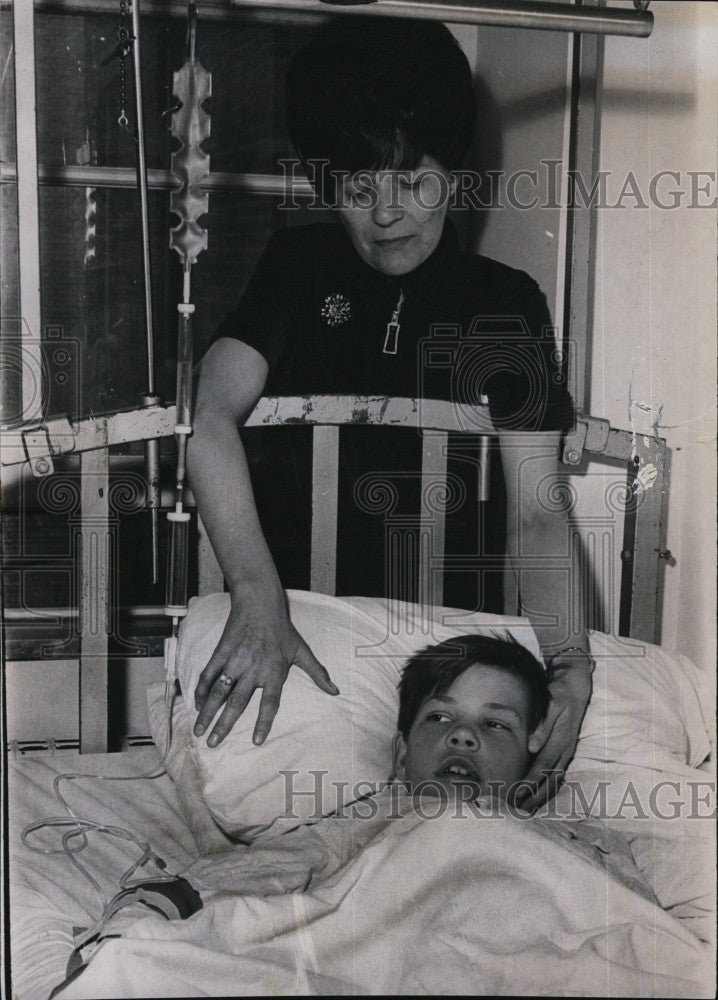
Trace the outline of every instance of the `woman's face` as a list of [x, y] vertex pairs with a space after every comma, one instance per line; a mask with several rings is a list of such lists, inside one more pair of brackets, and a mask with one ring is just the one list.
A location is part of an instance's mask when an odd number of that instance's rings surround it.
[[429, 156], [424, 156], [418, 167], [411, 171], [361, 171], [345, 178], [338, 185], [338, 211], [356, 250], [363, 260], [381, 273], [391, 276], [400, 276], [411, 272], [426, 260], [437, 246], [441, 236], [451, 191], [451, 180], [447, 171]]

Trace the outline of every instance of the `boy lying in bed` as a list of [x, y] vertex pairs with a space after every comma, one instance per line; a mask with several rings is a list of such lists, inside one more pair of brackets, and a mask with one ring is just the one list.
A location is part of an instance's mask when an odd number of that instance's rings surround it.
[[[528, 818], [511, 803], [530, 767], [529, 738], [546, 714], [549, 698], [546, 671], [531, 652], [510, 637], [463, 635], [416, 653], [405, 665], [399, 685], [400, 702], [398, 728], [394, 741], [393, 776], [377, 793], [349, 805], [342, 811], [259, 844], [199, 860], [185, 875], [196, 888], [213, 896], [222, 892], [262, 895], [305, 889], [313, 879], [329, 877], [380, 836], [388, 835], [404, 817], [418, 814], [427, 820], [448, 814], [460, 821], [483, 816], [497, 817], [506, 812]], [[608, 844], [597, 821], [559, 822], [535, 818], [530, 822], [540, 824], [549, 838], [569, 841], [571, 848], [614, 870], [624, 882], [637, 882], [639, 875], [624, 841]]]

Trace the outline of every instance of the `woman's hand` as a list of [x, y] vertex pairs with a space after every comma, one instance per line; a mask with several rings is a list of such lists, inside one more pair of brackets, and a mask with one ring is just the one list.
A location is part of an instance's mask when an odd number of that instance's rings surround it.
[[518, 804], [527, 811], [535, 810], [546, 802], [556, 791], [575, 752], [581, 726], [591, 696], [593, 660], [578, 651], [557, 656], [549, 674], [550, 703], [546, 718], [537, 728], [529, 739], [529, 751], [537, 756], [525, 780], [529, 786], [535, 785], [535, 791], [519, 793]]
[[283, 686], [290, 668], [294, 664], [304, 670], [321, 690], [333, 695], [340, 693], [326, 670], [291, 623], [284, 594], [280, 589], [267, 593], [255, 586], [244, 584], [232, 590], [230, 613], [221, 638], [210, 660], [201, 675], [195, 691], [195, 705], [199, 712], [194, 729], [195, 736], [202, 736], [223, 703], [224, 707], [207, 741], [210, 747], [216, 746], [225, 738], [245, 709], [256, 688], [262, 688], [262, 695], [253, 737], [255, 745], [261, 745], [268, 735], [278, 710]]
[[187, 454], [188, 473], [198, 509], [230, 591], [231, 611], [221, 638], [195, 689], [195, 704], [199, 714], [193, 733], [202, 736], [223, 704], [223, 710], [208, 739], [209, 746], [215, 746], [224, 739], [247, 706], [256, 687], [263, 691], [253, 737], [254, 744], [261, 744], [268, 735], [278, 709], [283, 685], [292, 663], [304, 669], [322, 690], [337, 695], [337, 688], [290, 621], [286, 600], [258, 518], [246, 457], [238, 430], [261, 396], [268, 372], [268, 363], [254, 348], [230, 338], [221, 338], [210, 347], [201, 364], [193, 433], [189, 440]]

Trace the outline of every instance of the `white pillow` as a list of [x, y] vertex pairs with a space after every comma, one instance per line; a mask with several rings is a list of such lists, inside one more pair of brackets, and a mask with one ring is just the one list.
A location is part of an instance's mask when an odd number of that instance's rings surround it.
[[589, 641], [597, 661], [592, 694], [575, 755], [556, 798], [543, 809], [561, 816], [593, 815], [628, 841], [637, 867], [662, 906], [705, 941], [714, 937], [715, 883], [709, 875], [715, 855], [715, 835], [711, 801], [702, 801], [714, 784], [697, 768], [710, 753], [708, 706], [714, 704], [709, 681], [686, 657], [668, 652], [653, 645], [593, 632]]
[[[528, 620], [441, 608], [422, 609], [418, 606], [371, 598], [340, 598], [306, 592], [288, 591], [291, 620], [342, 692], [334, 698], [320, 691], [300, 668], [290, 669], [274, 725], [264, 745], [256, 748], [251, 742], [260, 696], [259, 691], [224, 742], [212, 750], [203, 738], [191, 736], [192, 750], [203, 789], [204, 801], [218, 824], [228, 833], [247, 842], [278, 833], [338, 808], [390, 776], [392, 739], [396, 730], [398, 711], [397, 682], [406, 659], [421, 648], [464, 633], [507, 631], [539, 657], [538, 641]], [[200, 674], [218, 643], [229, 611], [229, 595], [218, 594], [192, 600], [180, 631], [177, 661], [178, 675], [191, 727], [196, 719], [193, 694]]]
[[[177, 782], [193, 780], [185, 798], [196, 796], [198, 784], [211, 815], [226, 832], [245, 841], [279, 833], [321, 813], [328, 813], [353, 798], [359, 782], [374, 783], [387, 779], [398, 711], [397, 683], [404, 661], [420, 648], [466, 632], [506, 630], [539, 656], [535, 634], [527, 620], [440, 608], [423, 609], [378, 598], [338, 598], [291, 590], [288, 595], [292, 620], [341, 690], [340, 697], [327, 696], [296, 666], [289, 673], [277, 717], [266, 743], [258, 749], [251, 741], [259, 699], [259, 691], [226, 740], [214, 750], [190, 733], [196, 717], [192, 692], [219, 639], [230, 607], [226, 593], [193, 599], [180, 631], [178, 673], [182, 690], [189, 724], [176, 725], [173, 746], [177, 761], [190, 754], [197, 768], [167, 768]], [[590, 633], [591, 650], [596, 660], [592, 697], [567, 779], [580, 780], [590, 804], [596, 783], [610, 779], [609, 800], [620, 801], [626, 781], [647, 785], [662, 776], [687, 776], [710, 752], [699, 672], [688, 660], [653, 645], [599, 633]], [[286, 797], [289, 792], [320, 790], [320, 795]], [[341, 795], [333, 782], [348, 782]], [[162, 740], [162, 731], [152, 728], [155, 741]], [[570, 809], [582, 804], [574, 797]]]
[[167, 744], [168, 724], [164, 681], [148, 685], [146, 693], [149, 727], [153, 741], [160, 752], [167, 748], [162, 762], [176, 788], [183, 815], [192, 833], [199, 855], [203, 856], [225, 851], [235, 843], [216, 823], [204, 802], [202, 781], [193, 755], [190, 726], [182, 697], [174, 697], [172, 707], [172, 723], [169, 731], [171, 738]]
[[711, 751], [706, 725], [708, 716], [703, 707], [713, 701], [702, 688], [704, 679], [696, 667], [684, 656], [672, 653], [652, 644], [598, 632], [589, 632], [590, 647], [596, 662], [591, 700], [582, 727], [575, 763], [585, 759], [609, 763], [617, 761], [627, 765], [670, 770], [677, 762], [697, 767]]

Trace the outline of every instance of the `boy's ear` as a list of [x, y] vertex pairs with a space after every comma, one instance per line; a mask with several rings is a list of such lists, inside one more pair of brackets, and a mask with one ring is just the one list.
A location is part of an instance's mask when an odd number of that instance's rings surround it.
[[402, 781], [405, 777], [405, 771], [406, 743], [401, 732], [397, 732], [393, 741], [393, 776]]

